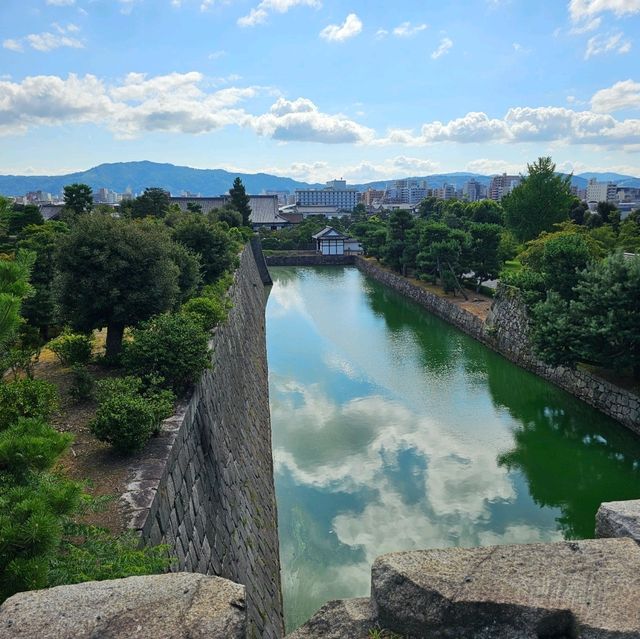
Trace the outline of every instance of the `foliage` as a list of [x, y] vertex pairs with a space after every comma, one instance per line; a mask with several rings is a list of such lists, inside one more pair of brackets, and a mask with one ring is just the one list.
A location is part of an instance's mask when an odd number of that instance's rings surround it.
[[67, 225], [61, 222], [50, 221], [40, 225], [31, 225], [23, 229], [18, 237], [17, 245], [19, 249], [32, 251], [36, 255], [31, 274], [30, 282], [35, 292], [24, 300], [22, 308], [22, 315], [30, 324], [40, 329], [42, 337], [46, 340], [50, 326], [54, 324], [55, 316], [55, 300], [53, 288], [55, 251], [57, 242], [60, 236], [68, 231]]
[[231, 205], [226, 205], [220, 209], [213, 211], [215, 221], [226, 222], [230, 228], [233, 228], [243, 226], [244, 222], [242, 214]]
[[48, 587], [98, 580], [125, 578], [131, 576], [147, 575], [165, 572], [171, 563], [166, 545], [140, 547], [140, 538], [132, 531], [115, 536], [103, 529], [92, 526], [70, 523], [65, 526], [64, 537], [59, 551], [51, 563], [48, 580]]
[[571, 176], [563, 177], [555, 173], [555, 166], [550, 157], [540, 157], [536, 162], [528, 165], [528, 174], [514, 190], [502, 199], [502, 203], [505, 213], [506, 226], [515, 236], [520, 241], [530, 240], [536, 237], [543, 231], [550, 231], [554, 224], [567, 220], [574, 201], [571, 191]]
[[56, 387], [52, 384], [43, 380], [22, 379], [10, 382], [3, 382], [0, 386], [0, 430], [4, 429], [15, 423], [21, 418], [34, 418], [46, 421], [58, 408], [58, 404]]
[[192, 214], [184, 217], [177, 225], [174, 231], [175, 240], [186, 247], [200, 258], [204, 282], [210, 283], [216, 280], [221, 274], [232, 266], [234, 257], [233, 244], [228, 234], [220, 223], [211, 223], [206, 217]]
[[172, 242], [170, 249], [170, 256], [173, 261], [179, 268], [178, 285], [179, 291], [179, 297], [178, 301], [182, 303], [192, 297], [201, 285], [202, 281], [201, 266], [199, 257], [185, 246], [176, 242]]
[[501, 274], [501, 282], [520, 289], [525, 303], [530, 308], [545, 299], [547, 288], [547, 280], [543, 274], [528, 267], [525, 267], [518, 270], [503, 271]]
[[92, 335], [74, 333], [66, 328], [60, 335], [52, 340], [47, 344], [47, 348], [54, 353], [62, 365], [69, 366], [76, 364], [85, 364], [89, 362], [92, 356], [93, 344], [93, 339]]
[[197, 297], [191, 299], [183, 305], [182, 311], [186, 314], [195, 316], [201, 324], [204, 329], [210, 330], [225, 319], [227, 314], [227, 308], [223, 300], [217, 299], [213, 297]]
[[43, 225], [44, 219], [38, 207], [32, 204], [24, 205], [14, 204], [9, 208], [7, 208], [0, 213], [0, 218], [8, 234], [12, 236], [16, 236], [25, 228], [31, 225]]
[[179, 299], [179, 269], [173, 259], [175, 250], [167, 231], [159, 224], [114, 219], [98, 215], [87, 215], [82, 217], [69, 233], [61, 237], [56, 255], [57, 268], [56, 287], [61, 317], [77, 330], [86, 332], [107, 326], [107, 358], [115, 358], [119, 353], [125, 326], [134, 325], [160, 312], [170, 309]]
[[408, 235], [414, 225], [414, 219], [411, 213], [406, 210], [399, 210], [391, 213], [389, 217], [387, 228], [387, 236], [385, 246], [384, 259], [385, 263], [395, 270], [406, 274], [406, 270], [409, 259], [407, 253], [409, 249]]
[[640, 258], [628, 259], [618, 253], [607, 257], [602, 262], [592, 264], [582, 273], [579, 281], [575, 287], [573, 299], [566, 301], [558, 295], [550, 295], [547, 300], [534, 309], [534, 324], [533, 339], [537, 351], [550, 362], [572, 365], [579, 361], [612, 368], [619, 371], [631, 370], [637, 378], [640, 374], [640, 282]]
[[85, 365], [78, 364], [72, 365], [72, 379], [69, 391], [69, 395], [74, 402], [81, 403], [91, 400], [94, 396], [95, 386], [95, 380]]
[[94, 418], [90, 424], [91, 431], [99, 440], [107, 442], [120, 452], [129, 453], [141, 450], [153, 434], [157, 432], [161, 421], [172, 413], [174, 396], [170, 391], [158, 390], [153, 387], [144, 388], [143, 380], [137, 376], [103, 380], [97, 384], [99, 405]]
[[75, 216], [80, 216], [84, 214], [90, 213], [93, 207], [93, 195], [92, 190], [88, 185], [84, 184], [75, 183], [64, 187], [64, 198], [65, 208]]
[[229, 192], [231, 199], [231, 207], [240, 214], [242, 219], [242, 223], [245, 227], [250, 225], [250, 216], [251, 214], [250, 199], [240, 178], [236, 177]]
[[495, 224], [485, 223], [473, 223], [468, 226], [468, 231], [470, 238], [468, 249], [468, 266], [473, 272], [478, 292], [483, 281], [497, 278], [501, 267], [501, 262], [499, 254], [502, 227]]
[[132, 202], [131, 209], [131, 217], [136, 218], [152, 217], [159, 218], [163, 218], [167, 213], [170, 202], [169, 195], [164, 189], [152, 187], [154, 188], [146, 188], [143, 194], [139, 196]]
[[162, 378], [166, 386], [173, 389], [176, 394], [181, 395], [197, 380], [204, 369], [210, 366], [210, 362], [208, 346], [209, 334], [193, 316], [182, 313], [158, 315], [132, 331], [132, 340], [126, 344], [122, 360], [125, 367], [131, 374], [140, 376], [153, 375]]

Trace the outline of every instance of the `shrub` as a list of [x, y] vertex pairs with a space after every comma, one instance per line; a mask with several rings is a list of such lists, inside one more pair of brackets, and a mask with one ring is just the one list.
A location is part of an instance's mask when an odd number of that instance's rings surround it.
[[170, 391], [144, 387], [143, 380], [134, 376], [104, 380], [98, 383], [98, 395], [99, 405], [95, 417], [90, 424], [91, 431], [100, 440], [111, 444], [116, 450], [126, 453], [141, 450], [153, 434], [157, 433], [160, 422], [172, 412], [174, 396]]
[[41, 380], [22, 379], [0, 384], [0, 431], [17, 422], [20, 417], [30, 417], [47, 420], [58, 407], [56, 387], [52, 384]]
[[93, 340], [92, 336], [72, 332], [68, 330], [64, 330], [60, 335], [49, 342], [47, 346], [52, 351], [63, 365], [68, 366], [76, 364], [86, 364], [91, 359], [93, 344]]
[[69, 390], [69, 394], [73, 401], [77, 403], [81, 403], [93, 399], [95, 388], [95, 382], [93, 377], [85, 365], [75, 364], [72, 368], [72, 382]]
[[191, 299], [183, 305], [182, 310], [184, 313], [195, 316], [201, 324], [207, 331], [226, 319], [227, 311], [224, 302], [213, 297], [197, 297]]
[[209, 335], [198, 320], [189, 314], [180, 313], [159, 315], [132, 331], [133, 340], [126, 344], [122, 360], [127, 371], [136, 376], [153, 375], [164, 379], [163, 385], [170, 388], [177, 394], [183, 394], [199, 377], [203, 370], [210, 365], [208, 345]]

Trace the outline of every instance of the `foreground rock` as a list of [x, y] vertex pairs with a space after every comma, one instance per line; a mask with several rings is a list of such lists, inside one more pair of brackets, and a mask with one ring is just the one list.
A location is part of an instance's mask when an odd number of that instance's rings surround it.
[[245, 639], [245, 610], [244, 587], [223, 579], [196, 574], [176, 573], [79, 584], [17, 594], [6, 601], [0, 608], [0, 638], [75, 639], [147, 639]]
[[432, 639], [540, 639], [565, 637], [569, 639], [640, 639], [640, 546], [630, 539], [614, 539], [544, 544], [517, 545], [467, 549], [456, 548], [388, 554], [377, 559], [372, 568], [372, 599], [377, 607], [378, 623], [401, 634]]
[[376, 627], [376, 618], [369, 599], [353, 599], [333, 601], [326, 604], [303, 626], [292, 634], [287, 635], [287, 639], [369, 639], [371, 630]]
[[596, 516], [596, 536], [600, 538], [616, 538], [629, 537], [640, 543], [640, 500], [628, 500], [630, 501], [607, 502], [601, 504]]

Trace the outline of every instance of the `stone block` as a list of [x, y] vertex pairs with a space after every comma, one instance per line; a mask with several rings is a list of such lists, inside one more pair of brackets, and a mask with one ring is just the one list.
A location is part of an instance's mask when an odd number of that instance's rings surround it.
[[601, 505], [596, 515], [596, 537], [603, 538], [616, 538], [629, 537], [640, 543], [640, 500], [628, 500], [630, 501], [606, 502]]
[[0, 609], [0, 639], [93, 639], [99, 637], [117, 639], [244, 639], [246, 632], [245, 594], [243, 586], [222, 579], [196, 574], [176, 573], [79, 584], [17, 594], [6, 601]]
[[616, 539], [464, 549], [458, 548], [388, 554], [376, 559], [372, 569], [372, 597], [377, 608], [379, 624], [396, 632], [421, 638], [438, 639], [463, 637], [467, 639], [537, 639], [557, 637], [578, 637], [582, 639], [628, 639], [640, 637], [640, 547], [630, 539]]

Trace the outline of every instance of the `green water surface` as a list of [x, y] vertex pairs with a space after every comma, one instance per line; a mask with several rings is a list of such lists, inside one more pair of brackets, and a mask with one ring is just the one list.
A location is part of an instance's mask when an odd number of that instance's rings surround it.
[[328, 267], [320, 268], [279, 267], [270, 269], [274, 280], [267, 307], [267, 338], [276, 489], [278, 504], [284, 602], [288, 632], [301, 624], [329, 599], [369, 595], [371, 563], [377, 555], [396, 550], [534, 542], [593, 537], [595, 512], [602, 501], [640, 498], [640, 440], [621, 426], [543, 380], [515, 366], [489, 349], [353, 268]]

